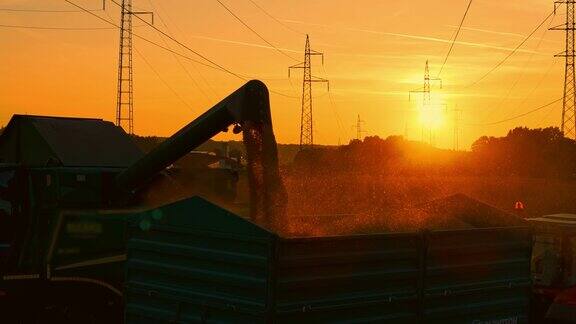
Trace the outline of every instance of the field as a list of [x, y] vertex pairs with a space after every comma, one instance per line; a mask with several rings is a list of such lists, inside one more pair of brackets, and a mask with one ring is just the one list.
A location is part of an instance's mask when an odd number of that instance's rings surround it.
[[[517, 214], [523, 217], [534, 217], [547, 214], [569, 212], [576, 210], [576, 201], [573, 194], [576, 190], [576, 183], [533, 178], [461, 177], [440, 176], [422, 177], [396, 177], [350, 174], [339, 174], [328, 176], [285, 176], [284, 180], [288, 194], [288, 231], [296, 235], [333, 235], [337, 234], [375, 232], [394, 230], [413, 229], [422, 223], [422, 214], [418, 212], [418, 208], [432, 201], [439, 200], [457, 194], [463, 194], [511, 214]], [[523, 212], [514, 211], [515, 201], [523, 201], [525, 208]]]

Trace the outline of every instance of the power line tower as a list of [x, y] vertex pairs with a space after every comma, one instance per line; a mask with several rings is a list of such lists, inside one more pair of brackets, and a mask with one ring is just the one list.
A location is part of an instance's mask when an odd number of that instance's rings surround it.
[[561, 129], [565, 137], [569, 138], [576, 139], [576, 101], [575, 90], [576, 86], [575, 63], [575, 39], [574, 35], [575, 29], [575, 11], [574, 11], [576, 0], [563, 0], [554, 2], [554, 13], [560, 5], [566, 5], [566, 23], [549, 29], [554, 30], [564, 30], [566, 34], [565, 47], [565, 51], [555, 56], [560, 57], [565, 57], [565, 75], [563, 99], [563, 107], [562, 114]]
[[424, 75], [424, 78], [423, 87], [415, 90], [409, 91], [409, 101], [411, 98], [412, 93], [422, 93], [423, 95], [423, 106], [427, 107], [430, 105], [431, 97], [431, 81], [439, 81], [440, 83], [440, 88], [442, 88], [442, 79], [435, 77], [437, 78], [431, 78], [430, 75], [429, 66], [429, 62], [430, 61], [426, 60]]
[[134, 95], [133, 80], [133, 58], [132, 51], [133, 47], [132, 26], [132, 16], [143, 14], [152, 15], [152, 24], [153, 22], [153, 12], [136, 12], [132, 10], [132, 0], [122, 0], [121, 7], [120, 40], [119, 49], [117, 95], [116, 114], [116, 125], [122, 127], [130, 134], [134, 134], [134, 117], [133, 113], [134, 107], [133, 93]]
[[289, 67], [288, 72], [289, 78], [291, 69], [303, 69], [303, 87], [302, 98], [300, 132], [300, 150], [311, 148], [314, 144], [313, 135], [313, 124], [312, 87], [312, 83], [317, 82], [327, 83], [329, 92], [329, 80], [317, 77], [312, 75], [311, 61], [311, 57], [317, 55], [321, 56], [322, 60], [322, 64], [324, 64], [324, 54], [313, 50], [310, 47], [309, 35], [306, 35], [306, 39], [304, 57], [304, 62]]
[[116, 125], [125, 129], [129, 134], [133, 134], [133, 126], [134, 122], [133, 117], [133, 64], [132, 47], [133, 43], [132, 36], [132, 0], [123, 0], [121, 6], [120, 42], [119, 49], [118, 74], [117, 93], [116, 116]]
[[[442, 88], [442, 81], [439, 77], [433, 78], [430, 77], [429, 65], [429, 61], [427, 59], [426, 61], [424, 75], [423, 87], [415, 90], [409, 91], [409, 100], [411, 100], [411, 95], [414, 93], [422, 93], [423, 97], [423, 101], [422, 108], [423, 110], [427, 109], [431, 109], [431, 81], [440, 81], [440, 88]], [[430, 144], [432, 144], [432, 130], [430, 127], [429, 132]], [[424, 125], [422, 131], [422, 142], [424, 139]]]

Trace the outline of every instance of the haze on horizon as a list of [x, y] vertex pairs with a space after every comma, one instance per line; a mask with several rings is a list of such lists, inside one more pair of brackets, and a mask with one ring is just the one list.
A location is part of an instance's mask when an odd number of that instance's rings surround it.
[[[398, 1], [362, 0], [354, 2], [339, 0], [304, 1], [254, 0], [280, 23], [266, 14], [248, 0], [221, 0], [267, 40], [302, 61], [305, 33], [310, 35], [312, 48], [325, 53], [324, 68], [319, 59], [313, 61], [313, 74], [330, 80], [330, 96], [324, 85], [315, 84], [314, 91], [315, 140], [317, 144], [346, 143], [355, 136], [354, 124], [358, 114], [365, 120], [365, 135], [387, 136], [408, 134], [408, 139], [421, 140], [419, 100], [408, 101], [408, 92], [422, 86], [425, 60], [429, 60], [432, 77], [437, 74], [468, 1], [463, 0], [419, 1]], [[564, 67], [562, 58], [554, 58], [564, 47], [564, 32], [546, 30], [563, 22], [562, 10], [531, 37], [529, 41], [502, 66], [475, 86], [469, 86], [512, 51], [553, 9], [553, 1], [517, 0], [475, 0], [450, 57], [442, 73], [443, 88], [432, 84], [432, 102], [462, 111], [460, 148], [469, 148], [471, 143], [482, 135], [500, 136], [516, 126], [541, 127], [558, 126], [560, 122], [561, 102], [521, 118], [492, 125], [484, 125], [522, 113], [562, 97]], [[0, 125], [5, 125], [14, 113], [27, 114], [95, 117], [113, 121], [115, 112], [119, 31], [86, 13], [47, 13], [0, 11]], [[238, 22], [214, 0], [185, 1], [181, 0], [132, 0], [136, 8], [156, 12], [156, 26], [236, 73], [263, 80], [271, 90], [298, 98], [289, 98], [271, 93], [273, 120], [278, 143], [297, 143], [299, 139], [301, 73], [295, 73], [288, 79], [287, 67], [297, 63], [269, 46]], [[245, 82], [227, 74], [183, 59], [135, 38], [135, 132], [140, 135], [169, 136]], [[67, 10], [76, 9], [62, 0], [0, 0], [0, 8]], [[451, 148], [453, 139], [453, 114], [449, 112], [438, 123], [435, 133], [437, 147]], [[134, 32], [187, 56], [194, 56], [134, 19]], [[119, 8], [109, 2], [106, 12], [93, 12], [107, 19], [119, 20]], [[83, 8], [98, 9], [101, 5], [101, 0], [72, 0]], [[20, 28], [14, 26], [38, 27], [103, 28], [94, 30], [51, 30]], [[230, 134], [221, 134], [218, 139], [239, 138]]]

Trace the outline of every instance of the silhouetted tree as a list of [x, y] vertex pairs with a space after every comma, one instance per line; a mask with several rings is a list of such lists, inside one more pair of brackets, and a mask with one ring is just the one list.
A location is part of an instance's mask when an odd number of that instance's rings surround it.
[[475, 158], [476, 165], [474, 167], [483, 172], [504, 175], [518, 175], [534, 177], [572, 177], [576, 172], [576, 141], [565, 138], [559, 129], [555, 127], [532, 129], [524, 127], [519, 127], [509, 131], [507, 136], [499, 138], [491, 137], [482, 137], [473, 143], [472, 148]]

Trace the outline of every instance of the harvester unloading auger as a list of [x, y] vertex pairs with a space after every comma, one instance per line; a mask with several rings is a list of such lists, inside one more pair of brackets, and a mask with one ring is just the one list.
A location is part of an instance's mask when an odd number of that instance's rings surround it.
[[286, 193], [279, 174], [277, 146], [272, 126], [268, 89], [263, 82], [256, 80], [252, 80], [247, 83], [180, 130], [116, 177], [116, 182], [122, 191], [131, 192], [141, 187], [154, 176], [191, 151], [217, 134], [233, 125], [234, 134], [243, 131], [243, 138], [247, 153], [250, 188], [250, 202], [251, 218], [260, 225], [275, 226], [284, 216], [286, 205]]

